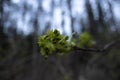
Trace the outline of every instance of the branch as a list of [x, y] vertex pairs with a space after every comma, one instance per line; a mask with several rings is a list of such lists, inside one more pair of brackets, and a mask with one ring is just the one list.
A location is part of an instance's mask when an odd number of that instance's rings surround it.
[[99, 49], [89, 48], [80, 48], [76, 46], [74, 48], [75, 50], [82, 51], [95, 52], [103, 52], [108, 51], [112, 48], [117, 44], [119, 44], [120, 40], [120, 39], [113, 41], [110, 43], [104, 46], [103, 49]]

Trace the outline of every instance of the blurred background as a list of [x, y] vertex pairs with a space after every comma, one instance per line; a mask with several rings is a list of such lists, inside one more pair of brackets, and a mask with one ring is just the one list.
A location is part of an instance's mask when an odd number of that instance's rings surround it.
[[120, 80], [120, 42], [116, 45], [109, 51], [104, 54], [100, 53], [86, 52], [79, 52], [75, 51], [71, 52], [71, 54], [56, 58], [57, 57], [51, 57], [47, 60], [46, 60], [42, 57], [40, 53], [40, 49], [37, 44], [38, 36], [45, 33], [48, 29], [58, 29], [63, 35], [67, 35], [71, 36], [72, 32], [77, 32], [78, 36], [83, 32], [86, 31], [90, 33], [96, 42], [96, 43], [93, 48], [97, 48], [100, 49], [107, 44], [114, 40], [115, 40], [119, 39], [120, 33], [120, 0], [0, 0], [0, 80]]

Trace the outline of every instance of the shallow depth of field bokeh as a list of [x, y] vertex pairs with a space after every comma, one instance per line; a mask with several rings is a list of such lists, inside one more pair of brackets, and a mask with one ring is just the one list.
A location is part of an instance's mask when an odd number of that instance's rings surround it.
[[88, 32], [92, 37], [95, 41], [95, 44], [90, 48], [101, 49], [107, 44], [115, 40], [119, 39], [120, 33], [120, 0], [1, 0], [0, 3], [0, 80], [120, 80], [120, 43], [113, 46], [109, 51], [100, 53], [94, 52], [72, 51], [66, 55], [58, 57], [54, 56], [50, 56], [47, 60], [40, 54], [40, 48], [37, 43], [38, 41], [38, 37], [43, 34], [48, 30], [55, 29], [59, 29], [60, 33], [64, 35], [72, 36], [72, 32], [77, 32], [76, 39], [84, 32]]

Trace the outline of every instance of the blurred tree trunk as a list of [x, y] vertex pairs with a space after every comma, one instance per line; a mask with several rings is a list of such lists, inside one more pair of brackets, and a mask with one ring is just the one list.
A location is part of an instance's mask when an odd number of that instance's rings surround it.
[[38, 73], [37, 75], [38, 71], [38, 66], [37, 68], [38, 64], [38, 57], [37, 46], [37, 42], [38, 28], [38, 11], [36, 15], [35, 14], [35, 19], [33, 23], [34, 23], [33, 26], [34, 26], [33, 39], [33, 51], [32, 60], [33, 58], [32, 63], [32, 67], [33, 65], [32, 70], [33, 70], [32, 73], [32, 80], [37, 80], [38, 75], [37, 77]]
[[3, 6], [4, 0], [0, 0], [0, 27], [3, 27]]
[[72, 15], [72, 4], [71, 6], [72, 0], [67, 0], [69, 12], [70, 18], [71, 28], [72, 32], [76, 31], [74, 29], [74, 23], [75, 19]]
[[86, 0], [86, 3], [85, 4], [88, 16], [89, 24], [89, 31], [93, 36], [97, 37], [98, 35], [97, 31], [98, 32], [97, 30], [97, 26], [94, 19], [94, 16], [91, 5], [89, 1], [90, 0]]

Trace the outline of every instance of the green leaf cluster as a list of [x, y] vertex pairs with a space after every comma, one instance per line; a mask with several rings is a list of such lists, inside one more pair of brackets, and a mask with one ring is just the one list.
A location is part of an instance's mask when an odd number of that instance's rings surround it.
[[94, 41], [91, 35], [87, 32], [83, 32], [79, 37], [78, 39], [79, 41], [78, 47], [82, 47], [81, 48], [85, 47], [89, 48], [92, 47], [95, 42]]
[[68, 36], [64, 36], [61, 34], [60, 33], [57, 29], [53, 30], [48, 30], [45, 35], [41, 35], [38, 40], [38, 46], [39, 44], [41, 51], [40, 49], [41, 54], [45, 57], [49, 57], [47, 56], [52, 55], [55, 53], [58, 55], [62, 55], [66, 53], [71, 51], [72, 50], [74, 46], [83, 47], [91, 47], [93, 44], [93, 40], [91, 36], [90, 37], [89, 33], [85, 32], [82, 34], [81, 35], [78, 39], [79, 40], [78, 43], [75, 37], [76, 33], [75, 31], [72, 35], [72, 36], [71, 40], [67, 40], [70, 38]]
[[68, 41], [69, 37], [68, 36], [64, 36], [61, 34], [60, 33], [57, 29], [53, 30], [48, 30], [45, 35], [40, 36], [38, 40], [38, 45], [40, 46], [41, 50], [41, 54], [46, 57], [47, 57], [55, 52], [60, 52], [58, 54], [60, 55], [69, 51], [70, 51], [72, 46], [71, 45]]

